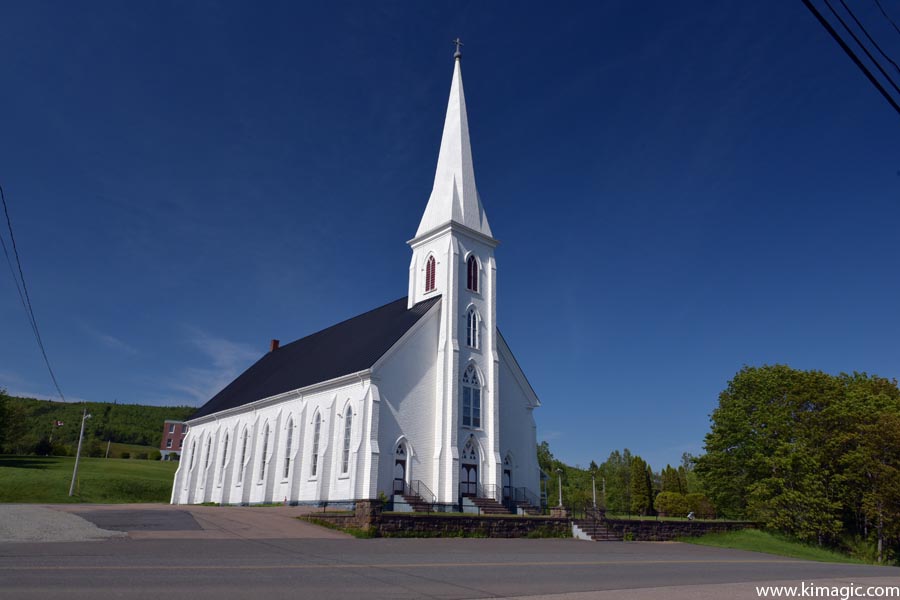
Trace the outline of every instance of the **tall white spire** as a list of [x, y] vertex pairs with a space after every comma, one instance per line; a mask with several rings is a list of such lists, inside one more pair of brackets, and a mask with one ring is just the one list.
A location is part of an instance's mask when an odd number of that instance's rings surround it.
[[448, 105], [432, 192], [416, 234], [416, 238], [450, 222], [456, 222], [489, 237], [493, 236], [476, 187], [462, 79], [460, 53], [457, 49]]

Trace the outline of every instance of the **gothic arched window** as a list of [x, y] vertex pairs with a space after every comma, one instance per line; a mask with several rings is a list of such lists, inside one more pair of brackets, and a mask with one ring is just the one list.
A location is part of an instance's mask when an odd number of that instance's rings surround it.
[[266, 467], [266, 462], [269, 439], [269, 431], [270, 431], [268, 423], [265, 426], [264, 432], [260, 466], [260, 474], [259, 479], [260, 481], [264, 480]]
[[209, 467], [210, 459], [211, 447], [212, 437], [210, 436], [207, 440], [205, 456], [204, 469], [206, 469]]
[[349, 471], [349, 466], [350, 447], [352, 426], [352, 410], [348, 405], [345, 415], [345, 422], [342, 455], [342, 468], [341, 472], [345, 474]]
[[435, 275], [436, 265], [434, 256], [429, 256], [426, 262], [425, 275], [425, 291], [428, 292], [435, 290]]
[[467, 315], [467, 345], [472, 348], [479, 349], [479, 318], [475, 308], [470, 308]]
[[220, 466], [219, 479], [220, 486], [224, 477], [224, 472], [227, 460], [228, 452], [229, 437], [226, 432], [224, 439], [223, 444], [222, 458]]
[[237, 482], [241, 484], [246, 458], [246, 454], [249, 436], [249, 429], [245, 427], [242, 440], [242, 448], [240, 456], [240, 461], [238, 465], [238, 477]]
[[192, 443], [190, 449], [190, 453], [189, 470], [192, 470], [194, 465], [195, 454], [196, 448], [196, 440], [192, 440]]
[[481, 428], [481, 385], [478, 374], [474, 366], [470, 364], [465, 371], [462, 380], [462, 423], [464, 427], [468, 427]]
[[288, 422], [287, 429], [286, 447], [285, 450], [283, 470], [283, 479], [288, 477], [291, 459], [293, 431], [293, 421], [291, 417]]
[[316, 476], [317, 472], [320, 436], [321, 424], [321, 414], [317, 412], [314, 419], [314, 430], [312, 454], [311, 475]]
[[478, 262], [474, 255], [470, 255], [467, 261], [467, 289], [475, 292], [479, 291], [478, 272]]

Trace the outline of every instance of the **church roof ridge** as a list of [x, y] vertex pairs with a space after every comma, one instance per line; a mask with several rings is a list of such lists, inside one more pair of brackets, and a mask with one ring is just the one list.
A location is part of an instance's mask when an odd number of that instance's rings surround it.
[[440, 300], [441, 296], [437, 295], [407, 308], [407, 296], [350, 318], [296, 340], [264, 355], [194, 413], [188, 420], [199, 418], [370, 368], [411, 328]]

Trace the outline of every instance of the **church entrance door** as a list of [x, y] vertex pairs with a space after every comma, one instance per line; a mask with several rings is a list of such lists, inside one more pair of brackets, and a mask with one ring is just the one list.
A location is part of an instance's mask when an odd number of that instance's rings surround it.
[[503, 503], [507, 504], [510, 502], [512, 489], [511, 482], [511, 470], [507, 468], [504, 468], [503, 473], [503, 491], [502, 489]]
[[462, 497], [477, 497], [477, 484], [478, 480], [477, 475], [477, 466], [470, 464], [464, 464], [461, 466], [460, 479], [460, 492]]
[[393, 494], [404, 494], [406, 490], [406, 480], [407, 454], [405, 444], [401, 441], [398, 445], [395, 451], [395, 462], [393, 474]]

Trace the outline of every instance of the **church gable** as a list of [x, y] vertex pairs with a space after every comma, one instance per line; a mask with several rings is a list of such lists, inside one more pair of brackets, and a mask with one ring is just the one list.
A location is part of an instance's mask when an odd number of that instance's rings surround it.
[[437, 296], [421, 302], [407, 309], [407, 298], [403, 298], [350, 319], [269, 352], [194, 413], [191, 420], [243, 405], [370, 368], [409, 330], [417, 323], [441, 297]]

